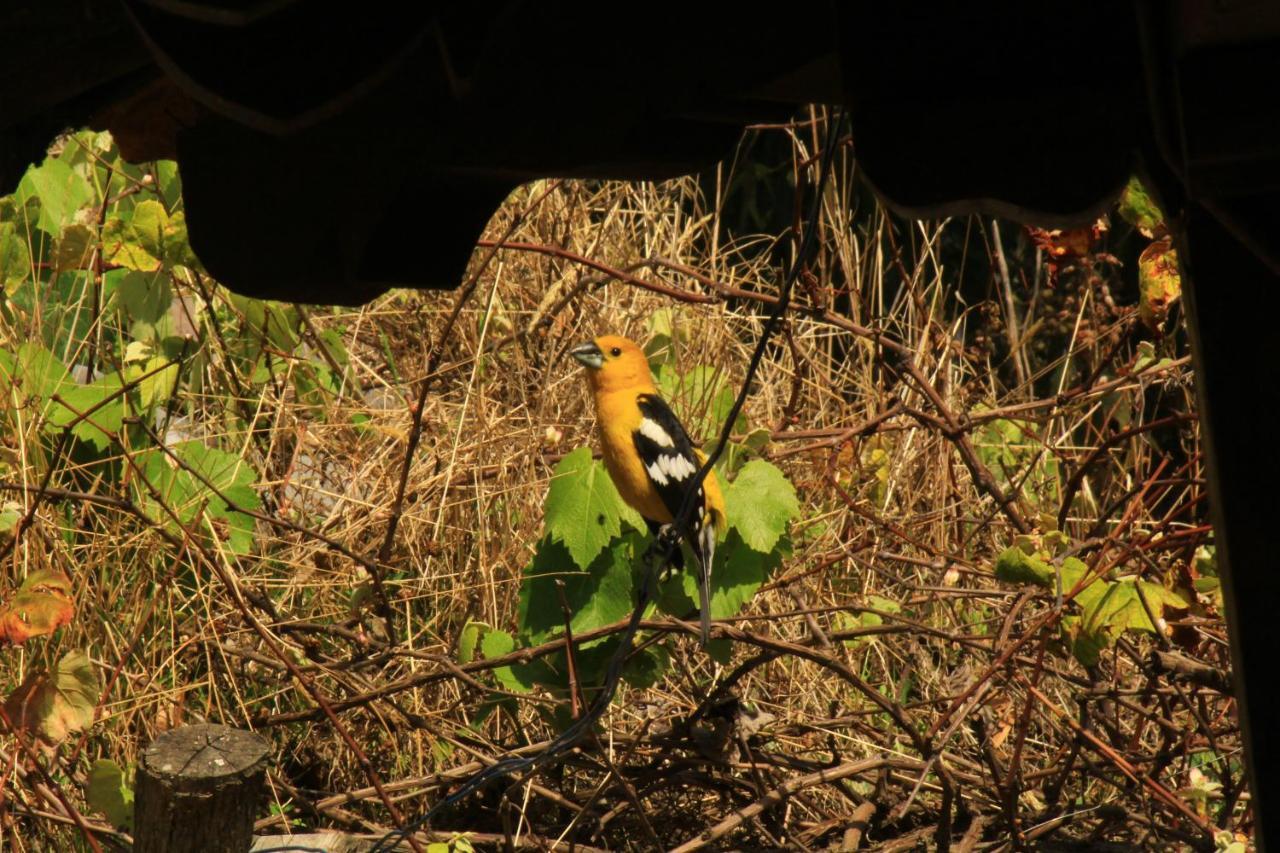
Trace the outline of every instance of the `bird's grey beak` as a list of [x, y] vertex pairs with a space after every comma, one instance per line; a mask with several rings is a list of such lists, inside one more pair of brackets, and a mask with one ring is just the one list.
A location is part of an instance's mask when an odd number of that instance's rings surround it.
[[593, 341], [577, 346], [569, 352], [575, 359], [585, 366], [592, 369], [598, 369], [602, 367], [604, 358], [603, 353]]

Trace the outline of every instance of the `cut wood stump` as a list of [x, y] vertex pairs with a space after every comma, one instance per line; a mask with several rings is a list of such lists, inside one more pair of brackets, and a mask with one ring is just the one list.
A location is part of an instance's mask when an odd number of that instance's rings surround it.
[[196, 724], [163, 733], [144, 750], [137, 771], [134, 853], [244, 853], [251, 848], [254, 819], [263, 796], [268, 745], [265, 739], [254, 733], [214, 724]]

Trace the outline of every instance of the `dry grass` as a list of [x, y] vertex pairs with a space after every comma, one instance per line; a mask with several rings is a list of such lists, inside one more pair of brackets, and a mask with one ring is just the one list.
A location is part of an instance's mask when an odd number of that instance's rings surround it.
[[[802, 494], [793, 555], [727, 630], [736, 641], [731, 665], [716, 665], [678, 625], [662, 627], [675, 665], [656, 687], [623, 687], [598, 736], [562, 765], [494, 787], [434, 821], [434, 829], [623, 849], [688, 846], [711, 830], [710, 848], [909, 849], [948, 836], [965, 850], [1075, 842], [1167, 849], [1205, 838], [1195, 821], [1248, 831], [1249, 817], [1231, 696], [1153, 670], [1147, 656], [1156, 648], [1226, 671], [1225, 625], [1210, 603], [1172, 614], [1168, 636], [1127, 632], [1088, 669], [1063, 650], [1052, 591], [997, 582], [992, 561], [1020, 532], [1045, 533], [1069, 478], [1089, 459], [1063, 528], [1086, 563], [1186, 591], [1193, 553], [1211, 538], [1195, 421], [1141, 427], [1194, 411], [1190, 367], [1182, 360], [1130, 377], [1139, 340], [1132, 263], [1141, 242], [1117, 218], [1103, 243], [1050, 286], [1040, 257], [1019, 225], [998, 224], [1011, 282], [1003, 281], [990, 220], [905, 221], [889, 216], [857, 186], [855, 165], [844, 148], [822, 207], [820, 252], [797, 287], [797, 308], [764, 362], [745, 412], [751, 427], [773, 433], [764, 455], [783, 468]], [[359, 310], [310, 309], [315, 329], [339, 329], [352, 361], [343, 386], [322, 410], [300, 403], [285, 371], [260, 387], [239, 375], [224, 346], [242, 327], [221, 289], [201, 314], [200, 382], [176, 406], [189, 431], [251, 460], [265, 480], [263, 519], [250, 557], [165, 538], [126, 510], [85, 500], [48, 500], [1, 570], [9, 584], [44, 566], [76, 578], [78, 617], [53, 640], [0, 655], [0, 682], [15, 686], [33, 662], [83, 647], [112, 682], [91, 733], [42, 759], [76, 804], [88, 759], [132, 761], [155, 734], [181, 721], [210, 720], [259, 729], [273, 740], [272, 815], [372, 834], [396, 824], [313, 694], [324, 694], [409, 819], [489, 759], [554, 736], [537, 693], [469, 728], [487, 693], [489, 661], [456, 667], [456, 639], [468, 620], [513, 629], [521, 573], [541, 532], [541, 506], [555, 460], [593, 439], [593, 416], [567, 348], [606, 330], [644, 339], [654, 313], [674, 307], [683, 365], [711, 364], [738, 384], [768, 306], [753, 296], [775, 294], [792, 235], [729, 234], [720, 220], [741, 208], [748, 166], [726, 164], [713, 180], [642, 184], [551, 182], [522, 187], [493, 218], [485, 238], [567, 251], [604, 267], [530, 249], [477, 249], [469, 274], [475, 285], [448, 329], [459, 294], [394, 292]], [[45, 784], [10, 740], [0, 738], [9, 786], [1, 812], [14, 849], [51, 849], [79, 843], [38, 789]], [[42, 451], [34, 427], [5, 439], [7, 497], [31, 501]], [[391, 601], [393, 646], [373, 609], [351, 609], [368, 571], [330, 543], [381, 566]], [[1014, 470], [991, 461], [991, 424], [1001, 412], [1027, 418]], [[379, 558], [414, 427], [414, 402], [435, 355], [393, 546]], [[760, 131], [792, 141], [791, 172], [810, 182], [814, 129]], [[127, 491], [76, 480], [68, 460], [50, 485], [128, 498]], [[1181, 333], [1157, 343], [1174, 360], [1188, 353]], [[899, 719], [871, 704], [864, 689], [890, 697]], [[0, 346], [13, 347], [29, 329], [3, 325]], [[717, 702], [696, 726], [683, 725], [709, 695]], [[1026, 482], [1021, 496], [1002, 509], [997, 493]], [[1202, 806], [1186, 789], [1217, 782]], [[681, 303], [645, 283], [700, 298]], [[182, 281], [177, 288], [196, 305], [201, 292]]]

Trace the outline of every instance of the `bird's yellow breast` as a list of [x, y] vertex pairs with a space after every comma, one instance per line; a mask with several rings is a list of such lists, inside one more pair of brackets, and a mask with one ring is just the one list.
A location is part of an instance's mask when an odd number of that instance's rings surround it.
[[[673, 517], [655, 488], [642, 460], [635, 451], [635, 432], [639, 430], [643, 415], [636, 401], [641, 393], [656, 393], [648, 388], [639, 392], [627, 390], [596, 394], [597, 418], [602, 445], [602, 454], [607, 469], [623, 500], [648, 520], [663, 524], [671, 522]], [[720, 536], [726, 531], [725, 503], [714, 469], [707, 473], [704, 484], [706, 514]], [[699, 462], [705, 462], [705, 455], [695, 450]]]
[[630, 390], [599, 394], [596, 398], [598, 421], [604, 461], [611, 477], [622, 498], [646, 519], [660, 523], [669, 523], [673, 519], [649, 478], [642, 461], [635, 451], [634, 434], [639, 428], [642, 415], [637, 404], [638, 393]]

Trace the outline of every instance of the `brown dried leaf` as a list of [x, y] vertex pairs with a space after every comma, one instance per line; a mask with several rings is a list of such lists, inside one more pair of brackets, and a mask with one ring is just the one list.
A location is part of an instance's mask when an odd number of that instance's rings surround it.
[[64, 741], [70, 733], [81, 731], [92, 723], [98, 694], [98, 686], [92, 663], [84, 652], [76, 651], [63, 656], [53, 671], [32, 672], [5, 702], [5, 711], [13, 725], [54, 744]]
[[20, 644], [33, 637], [50, 634], [58, 628], [70, 622], [74, 614], [71, 581], [66, 575], [54, 570], [40, 570], [29, 575], [7, 604], [0, 608], [0, 642]]

